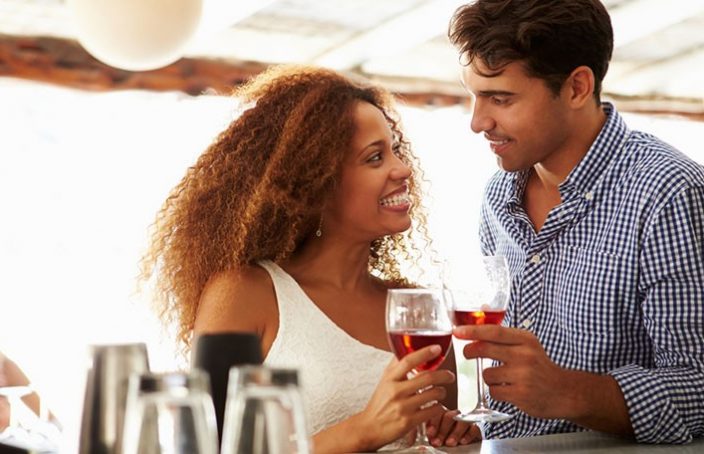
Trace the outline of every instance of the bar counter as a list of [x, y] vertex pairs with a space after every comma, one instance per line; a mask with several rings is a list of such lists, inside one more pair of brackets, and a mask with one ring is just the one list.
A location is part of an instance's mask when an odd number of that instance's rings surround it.
[[590, 453], [635, 454], [667, 453], [678, 454], [699, 454], [704, 453], [704, 438], [697, 438], [692, 443], [684, 445], [664, 445], [640, 444], [630, 440], [596, 432], [578, 432], [574, 433], [557, 434], [523, 438], [486, 440], [480, 443], [454, 448], [440, 448], [450, 454], [460, 453], [465, 454], [475, 453], [480, 454], [536, 453], [573, 453], [586, 454]]

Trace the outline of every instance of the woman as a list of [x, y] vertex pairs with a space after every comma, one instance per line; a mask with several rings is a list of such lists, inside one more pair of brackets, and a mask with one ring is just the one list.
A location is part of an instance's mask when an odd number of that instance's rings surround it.
[[384, 313], [387, 288], [412, 285], [401, 273], [402, 263], [415, 263], [420, 256], [417, 236], [426, 241], [425, 218], [420, 210], [419, 171], [408, 145], [404, 140], [388, 93], [328, 70], [299, 67], [274, 67], [235, 91], [248, 107], [207, 149], [167, 199], [157, 218], [152, 248], [144, 263], [144, 278], [155, 273], [165, 316], [178, 322], [180, 339], [187, 349], [194, 334], [222, 331], [256, 331], [260, 336], [267, 366], [299, 368], [316, 452], [350, 452], [376, 449], [406, 434], [422, 421], [431, 421], [429, 431], [436, 445], [467, 443], [479, 432], [451, 419], [454, 414], [435, 402], [446, 397], [445, 385], [455, 380], [451, 372], [440, 370], [421, 374], [413, 380], [406, 380], [407, 371], [439, 354], [429, 347], [399, 361], [392, 360], [385, 332]]

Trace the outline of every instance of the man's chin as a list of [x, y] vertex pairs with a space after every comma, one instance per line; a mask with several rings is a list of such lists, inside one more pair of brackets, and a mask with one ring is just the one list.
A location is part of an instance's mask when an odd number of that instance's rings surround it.
[[524, 166], [522, 166], [518, 163], [513, 162], [497, 157], [496, 161], [499, 168], [506, 172], [515, 172], [519, 171], [524, 170]]

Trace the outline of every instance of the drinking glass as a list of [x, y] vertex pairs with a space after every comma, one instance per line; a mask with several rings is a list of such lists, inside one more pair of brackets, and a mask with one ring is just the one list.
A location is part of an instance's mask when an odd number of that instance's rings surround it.
[[217, 454], [217, 437], [214, 411], [209, 392], [209, 383], [207, 373], [195, 369], [189, 372], [153, 373], [133, 374], [130, 379], [124, 427], [123, 454]]
[[223, 431], [222, 454], [307, 454], [311, 452], [311, 444], [306, 426], [303, 404], [298, 385], [298, 373], [295, 369], [271, 368], [260, 366], [239, 366], [231, 369], [228, 387], [228, 393]]
[[[386, 328], [391, 348], [399, 360], [406, 355], [425, 347], [435, 344], [441, 347], [442, 353], [437, 357], [421, 365], [408, 374], [412, 377], [423, 371], [435, 370], [443, 361], [450, 347], [452, 332], [452, 324], [442, 289], [390, 289], [387, 294], [386, 309]], [[400, 452], [409, 453], [444, 453], [431, 446], [426, 434], [425, 423], [421, 423], [418, 427], [414, 444]]]
[[[453, 324], [456, 326], [471, 325], [501, 324], [508, 304], [510, 292], [510, 277], [506, 260], [503, 256], [475, 256], [474, 263], [464, 270], [452, 269], [450, 264], [446, 263], [443, 280], [448, 301], [452, 311]], [[490, 409], [488, 405], [482, 373], [483, 369], [483, 359], [478, 357], [476, 361], [477, 403], [474, 409], [467, 413], [462, 413], [456, 416], [456, 420], [475, 422], [498, 422], [510, 419], [511, 415]], [[462, 357], [462, 347], [469, 342], [455, 338], [456, 358]]]

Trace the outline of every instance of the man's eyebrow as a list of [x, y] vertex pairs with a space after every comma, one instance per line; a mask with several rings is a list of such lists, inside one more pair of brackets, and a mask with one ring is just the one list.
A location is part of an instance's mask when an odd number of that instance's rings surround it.
[[496, 96], [511, 96], [516, 94], [516, 93], [508, 91], [500, 90], [483, 90], [476, 93], [477, 96], [487, 97]]

